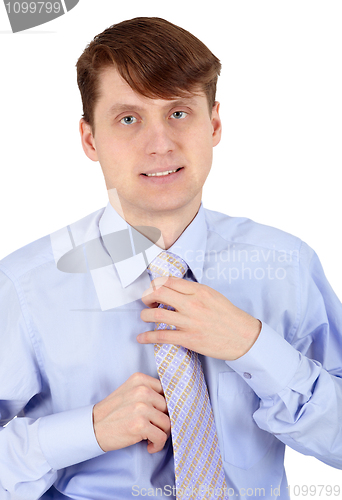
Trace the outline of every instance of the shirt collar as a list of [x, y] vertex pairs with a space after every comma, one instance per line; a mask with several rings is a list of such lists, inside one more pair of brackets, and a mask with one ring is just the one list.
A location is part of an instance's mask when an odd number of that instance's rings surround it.
[[[103, 243], [113, 262], [119, 277], [122, 287], [126, 287], [135, 281], [147, 268], [154, 258], [158, 256], [163, 250], [149, 239], [139, 232], [122, 218], [109, 202], [106, 207], [99, 222], [99, 228]], [[195, 278], [199, 282], [201, 282], [204, 258], [207, 240], [207, 228], [202, 201], [199, 210], [194, 218], [176, 241], [168, 250], [179, 256], [187, 263]], [[158, 240], [158, 233], [156, 233], [156, 240]]]

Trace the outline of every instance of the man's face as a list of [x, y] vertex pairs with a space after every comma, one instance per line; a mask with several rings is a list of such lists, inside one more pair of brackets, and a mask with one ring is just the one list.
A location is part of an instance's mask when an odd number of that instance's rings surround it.
[[[134, 92], [116, 70], [111, 68], [105, 70], [101, 76], [100, 97], [94, 109], [94, 121], [95, 135], [87, 123], [81, 120], [80, 127], [83, 147], [88, 157], [100, 162], [108, 190], [116, 188], [125, 215], [144, 216], [158, 213], [163, 214], [179, 210], [192, 204], [198, 208], [201, 200], [203, 185], [209, 173], [212, 162], [212, 148], [219, 142], [221, 134], [221, 125], [218, 113], [219, 104], [216, 103], [210, 116], [205, 94], [172, 100], [150, 99]], [[173, 170], [178, 171], [161, 176], [147, 176], [146, 174], [167, 172]]]

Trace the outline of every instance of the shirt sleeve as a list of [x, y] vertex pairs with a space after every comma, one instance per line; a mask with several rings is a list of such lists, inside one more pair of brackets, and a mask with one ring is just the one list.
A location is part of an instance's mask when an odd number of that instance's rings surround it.
[[299, 284], [298, 325], [292, 337], [285, 339], [274, 329], [264, 323], [257, 341], [245, 355], [233, 361], [225, 362], [241, 376], [260, 398], [260, 406], [252, 417], [260, 428], [273, 434], [280, 440], [301, 453], [314, 456], [323, 462], [337, 468], [342, 468], [342, 305], [326, 279], [318, 257], [306, 244], [302, 242], [299, 264]]
[[0, 499], [14, 499], [36, 500], [53, 484], [57, 477], [57, 470], [95, 457], [104, 453], [98, 445], [94, 434], [92, 420], [92, 405], [86, 407], [57, 414], [50, 414], [47, 407], [45, 416], [35, 419], [24, 417], [22, 411], [30, 400], [42, 392], [42, 384], [37, 353], [33, 339], [30, 334], [30, 327], [20, 291], [4, 273], [0, 270]]

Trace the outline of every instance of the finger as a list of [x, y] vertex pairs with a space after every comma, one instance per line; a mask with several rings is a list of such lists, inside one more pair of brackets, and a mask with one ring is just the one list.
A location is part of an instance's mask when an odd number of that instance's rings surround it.
[[189, 327], [189, 319], [182, 313], [177, 311], [173, 311], [168, 309], [164, 307], [159, 308], [145, 309], [141, 311], [140, 317], [144, 322], [151, 323], [164, 323], [168, 325], [173, 326], [181, 330], [185, 329]]
[[169, 277], [167, 276], [162, 276], [152, 281], [151, 280], [149, 288], [144, 291], [142, 295], [142, 300], [145, 297], [150, 295], [162, 287], [167, 281]]
[[147, 400], [146, 398], [146, 402], [148, 402], [157, 410], [166, 414], [168, 413], [166, 401], [164, 395], [162, 395], [154, 391], [153, 392]]
[[187, 334], [184, 333], [177, 330], [170, 330], [163, 329], [159, 330], [149, 331], [141, 333], [137, 337], [137, 341], [142, 344], [165, 344], [180, 345], [186, 348], [191, 348], [188, 344], [189, 339]]
[[145, 305], [150, 308], [156, 308], [160, 304], [164, 304], [170, 306], [179, 311], [184, 308], [184, 304], [186, 296], [185, 294], [164, 286], [159, 287], [159, 288], [152, 291], [149, 288], [142, 296], [142, 300]]
[[159, 290], [162, 286], [176, 291], [183, 294], [187, 295], [195, 293], [198, 286], [198, 283], [180, 278], [171, 276], [167, 277], [165, 276], [161, 276], [151, 281], [150, 286], [147, 290], [145, 290], [142, 297], [148, 296], [152, 293]]
[[150, 388], [154, 391], [160, 394], [163, 394], [163, 389], [159, 379], [140, 372], [137, 372], [132, 375], [131, 375], [127, 381], [132, 387], [136, 387], [143, 386]]
[[147, 451], [151, 454], [161, 451], [164, 447], [167, 439], [163, 440], [165, 441], [161, 441], [157, 443], [154, 443], [150, 442], [147, 447]]
[[164, 394], [162, 385], [159, 378], [150, 377], [149, 381], [148, 382], [150, 388], [156, 393], [160, 395], [162, 395]]
[[161, 412], [162, 412], [165, 414], [169, 413], [168, 412], [166, 401], [164, 396], [157, 394], [158, 398], [154, 398], [152, 402], [151, 400], [151, 404], [153, 404], [154, 408]]
[[155, 426], [162, 430], [167, 436], [170, 434], [171, 428], [171, 424], [169, 416], [164, 413], [157, 410], [156, 409], [152, 409], [150, 419], [151, 423]]
[[184, 294], [191, 294], [195, 293], [197, 286], [198, 288], [198, 283], [178, 277], [170, 276], [165, 280], [165, 276], [161, 277], [158, 277], [151, 281], [151, 286], [155, 285], [156, 288], [160, 286], [160, 285], [174, 290]]
[[[147, 430], [147, 437], [148, 443], [147, 449], [149, 453], [154, 453], [162, 450], [164, 447], [166, 441], [170, 435], [171, 431], [171, 426], [169, 418], [165, 415], [157, 411], [152, 419], [150, 425]], [[164, 417], [164, 420], [163, 420], [159, 417]], [[159, 415], [156, 414], [159, 413]]]
[[161, 394], [148, 387], [144, 386], [139, 386], [132, 389], [127, 395], [122, 404], [122, 406], [129, 406], [133, 403], [141, 403], [146, 404], [153, 408], [154, 408], [163, 413], [167, 413], [167, 407], [164, 395]]

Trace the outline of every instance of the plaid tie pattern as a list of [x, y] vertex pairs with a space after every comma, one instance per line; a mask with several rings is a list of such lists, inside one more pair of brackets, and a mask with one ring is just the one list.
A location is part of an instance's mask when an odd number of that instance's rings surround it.
[[[204, 499], [227, 500], [227, 489], [212, 410], [202, 367], [197, 353], [180, 346], [165, 344], [155, 344], [154, 349], [157, 368], [166, 399], [171, 425], [171, 433], [173, 443], [177, 500], [200, 500]], [[162, 251], [151, 263], [147, 269], [152, 280], [160, 276], [172, 276], [183, 278], [188, 268], [184, 260], [169, 251]], [[176, 329], [175, 326], [162, 323], [156, 323], [156, 329]], [[175, 311], [173, 307], [163, 304], [159, 304], [159, 308], [165, 308]]]

